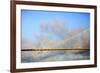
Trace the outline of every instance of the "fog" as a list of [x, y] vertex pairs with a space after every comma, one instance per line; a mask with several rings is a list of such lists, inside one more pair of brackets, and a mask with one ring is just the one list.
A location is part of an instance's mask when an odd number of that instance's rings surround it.
[[[53, 21], [49, 22], [45, 22], [41, 23], [40, 30], [41, 28], [41, 34], [37, 35], [33, 35], [36, 36], [36, 41], [32, 41], [24, 38], [23, 40], [22, 38], [22, 49], [35, 49], [35, 51], [23, 51], [21, 52], [21, 56], [22, 62], [34, 62], [51, 61], [63, 61], [67, 60], [65, 61], [72, 60], [82, 60], [89, 59], [90, 55], [90, 50], [89, 52], [90, 44], [90, 31], [89, 27], [81, 28], [72, 28], [68, 27], [68, 25], [61, 21]], [[55, 50], [42, 51], [44, 50], [40, 51], [36, 50], [38, 49], [65, 49], [67, 50], [56, 50], [54, 51]], [[70, 50], [70, 49], [74, 49], [72, 50]], [[68, 51], [67, 49], [69, 49]]]

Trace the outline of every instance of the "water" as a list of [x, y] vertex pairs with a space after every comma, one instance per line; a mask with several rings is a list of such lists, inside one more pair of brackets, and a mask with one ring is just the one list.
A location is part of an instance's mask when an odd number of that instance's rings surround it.
[[50, 50], [48, 51], [21, 51], [21, 61], [22, 63], [35, 62], [42, 62], [55, 61], [67, 61], [71, 60], [69, 61], [74, 60], [89, 60], [90, 58], [90, 51], [89, 50], [79, 51], [64, 50], [60, 51], [62, 50], [58, 51], [53, 51], [55, 50], [51, 51]]

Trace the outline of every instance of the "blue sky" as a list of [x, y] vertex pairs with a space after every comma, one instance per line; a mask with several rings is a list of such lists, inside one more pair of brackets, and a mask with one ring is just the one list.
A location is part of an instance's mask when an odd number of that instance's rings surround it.
[[84, 13], [80, 12], [82, 13], [76, 12], [59, 12], [47, 11], [43, 11], [29, 10], [21, 10], [21, 22], [22, 34], [22, 38], [25, 38], [29, 40], [34, 40], [35, 39], [35, 35], [39, 34], [37, 35], [41, 34], [40, 25], [44, 22], [49, 22], [55, 20], [59, 20], [63, 21], [67, 26], [68, 23], [68, 27], [72, 29], [80, 28], [84, 28], [89, 27], [90, 23], [90, 14], [88, 13]]

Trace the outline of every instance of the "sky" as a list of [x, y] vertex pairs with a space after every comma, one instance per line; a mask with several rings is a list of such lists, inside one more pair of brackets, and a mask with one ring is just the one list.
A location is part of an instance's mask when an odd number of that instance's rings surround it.
[[60, 21], [59, 20], [63, 21], [66, 26], [68, 23], [68, 27], [71, 29], [82, 28], [86, 28], [90, 26], [90, 13], [76, 12], [61, 12], [47, 11], [43, 11], [29, 10], [21, 10], [21, 26], [22, 30], [21, 28], [22, 32], [21, 30], [22, 36], [22, 38], [30, 40], [33, 40], [33, 42], [36, 37], [35, 35], [37, 35], [41, 34], [40, 25], [43, 23], [52, 21], [56, 20]]

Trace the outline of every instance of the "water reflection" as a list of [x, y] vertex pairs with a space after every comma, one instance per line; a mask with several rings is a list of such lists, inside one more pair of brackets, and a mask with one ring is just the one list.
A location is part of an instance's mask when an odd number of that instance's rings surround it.
[[67, 51], [64, 50], [60, 51], [62, 50], [58, 51], [21, 51], [21, 61], [22, 63], [33, 62], [42, 62], [55, 61], [67, 61], [71, 60], [69, 61], [74, 60], [86, 60], [90, 59], [90, 51], [89, 50], [79, 51], [71, 51], [73, 50], [69, 51], [71, 50], [65, 50]]

